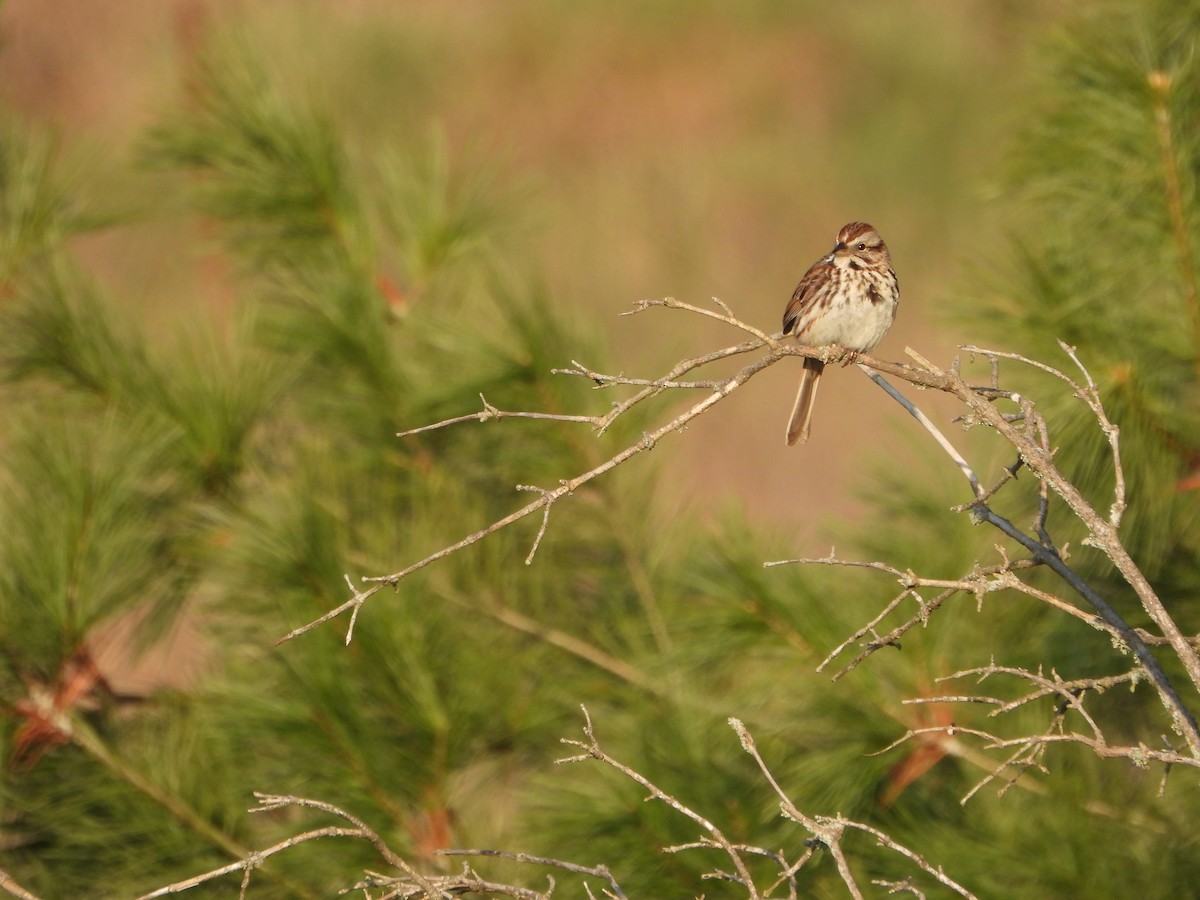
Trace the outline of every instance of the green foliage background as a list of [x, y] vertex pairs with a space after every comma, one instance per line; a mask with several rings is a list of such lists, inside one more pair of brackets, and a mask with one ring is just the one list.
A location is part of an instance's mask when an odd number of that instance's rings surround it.
[[[638, 297], [639, 242], [661, 240], [678, 249], [676, 293], [709, 291], [689, 233], [717, 193], [745, 195], [750, 214], [719, 226], [752, 248], [759, 215], [777, 201], [764, 170], [815, 165], [903, 219], [890, 243], [929, 227], [961, 249], [980, 247], [944, 223], [963, 210], [950, 173], [1002, 185], [1004, 199], [971, 234], [994, 237], [971, 286], [942, 284], [947, 306], [994, 312], [963, 325], [970, 337], [1062, 363], [1056, 337], [1078, 346], [1121, 427], [1135, 504], [1123, 533], [1186, 628], [1197, 628], [1195, 492], [1180, 485], [1197, 463], [1196, 137], [1198, 4], [1152, 1], [1088, 6], [1003, 58], [1029, 70], [1022, 100], [964, 127], [973, 98], [996, 98], [985, 74], [947, 81], [963, 60], [939, 38], [896, 47], [895, 25], [920, 9], [828, 20], [772, 2], [744, 4], [736, 15], [700, 4], [530, 4], [505, 22], [507, 57], [496, 61], [498, 90], [527, 70], [566, 65], [553, 37], [593, 28], [597, 44], [628, 46], [633, 67], [687, 29], [730, 29], [752, 43], [802, 33], [874, 63], [842, 93], [840, 143], [819, 149], [799, 138], [774, 93], [744, 103], [750, 153], [715, 134], [710, 154], [679, 159], [679, 180], [654, 184], [648, 159], [594, 196], [643, 192], [646, 220], [604, 248], [614, 275], [602, 288], [574, 285], [525, 233], [523, 194], [486, 151], [460, 152], [453, 127], [429, 127], [445, 97], [442, 57], [400, 29], [363, 25], [312, 45], [320, 15], [271, 30], [255, 15], [214, 30], [178, 92], [109, 187], [90, 185], [81, 157], [10, 114], [0, 137], [0, 369], [6, 425], [0, 444], [0, 725], [7, 752], [0, 792], [1, 867], [42, 897], [131, 896], [229, 861], [326, 819], [292, 813], [246, 816], [254, 790], [316, 797], [354, 812], [418, 865], [437, 871], [439, 843], [507, 848], [611, 867], [631, 897], [739, 896], [730, 885], [700, 880], [717, 862], [701, 851], [664, 855], [659, 848], [695, 839], [694, 827], [607, 770], [552, 766], [560, 737], [577, 735], [585, 702], [605, 748], [719, 824], [733, 839], [794, 851], [801, 841], [724, 722], [732, 714], [748, 723], [778, 779], [803, 810], [871, 821], [983, 896], [1186, 896], [1198, 879], [1195, 777], [1178, 771], [1158, 796], [1159, 775], [1064, 748], [1024, 788], [957, 801], [985, 772], [975, 751], [944, 758], [889, 803], [881, 802], [910, 750], [871, 756], [920, 720], [903, 699], [937, 692], [936, 678], [987, 661], [1056, 668], [1065, 677], [1122, 671], [1122, 660], [1098, 635], [1015, 598], [948, 607], [904, 643], [833, 684], [813, 666], [889, 597], [889, 586], [846, 572], [762, 569], [761, 561], [796, 555], [790, 540], [730, 510], [716, 524], [676, 512], [655, 490], [670, 456], [626, 466], [558, 505], [534, 565], [523, 566], [537, 522], [502, 532], [368, 603], [346, 648], [343, 620], [277, 648], [276, 638], [346, 599], [344, 575], [390, 573], [514, 509], [514, 483], [547, 485], [590, 468], [640, 436], [654, 410], [629, 416], [606, 435], [551, 422], [466, 425], [398, 441], [396, 431], [477, 409], [479, 393], [503, 408], [575, 413], [604, 407], [586, 383], [547, 374], [572, 358], [623, 369], [592, 314], [567, 311], [558, 290], [579, 292], [585, 306]], [[133, 223], [202, 227], [238, 287], [229, 315], [142, 321], [78, 260], [80, 237]], [[72, 737], [59, 747], [27, 743], [28, 702], [62, 688], [80, 652], [104, 626], [135, 613], [143, 645], [184, 626], [206, 646], [204, 673], [185, 686], [130, 699], [95, 691], [63, 713]], [[936, 576], [962, 575], [995, 541], [945, 510], [963, 497], [934, 463], [878, 476], [856, 553]], [[254, 878], [251, 896], [328, 896], [380, 862], [365, 845], [317, 841], [272, 858]], [[1097, 503], [1109, 493], [1102, 446], [1081, 408], [1062, 403], [1057, 438], [1071, 471]], [[1133, 740], [1157, 743], [1162, 713], [1146, 691], [1116, 703], [1111, 726]], [[849, 849], [864, 881], [910, 874], [865, 840]], [[1006, 171], [969, 150], [1005, 116], [1014, 121]], [[843, 896], [831, 859], [804, 871], [806, 896]], [[1080, 549], [1078, 563], [1135, 615], [1112, 574]], [[570, 240], [590, 242], [609, 217], [599, 209]], [[1016, 30], [1020, 12], [996, 7], [990, 27]], [[483, 33], [465, 31], [453, 60], [469, 60]], [[498, 866], [488, 872], [537, 885], [541, 873]], [[329, 77], [296, 77], [309, 49]], [[946, 261], [940, 257], [911, 266], [931, 284]], [[105, 200], [115, 182], [145, 203]], [[232, 881], [195, 889], [197, 895], [228, 896]], [[1041, 729], [1049, 705], [1015, 724]], [[554, 168], [532, 193], [554, 197]], [[338, 51], [361, 65], [328, 65]]]

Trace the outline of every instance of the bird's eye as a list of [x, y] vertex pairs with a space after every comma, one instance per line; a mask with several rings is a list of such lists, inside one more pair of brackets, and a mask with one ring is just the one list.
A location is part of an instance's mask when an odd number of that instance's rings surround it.
[[866, 243], [859, 243], [856, 248], [860, 251], [864, 251], [868, 248], [867, 247]]

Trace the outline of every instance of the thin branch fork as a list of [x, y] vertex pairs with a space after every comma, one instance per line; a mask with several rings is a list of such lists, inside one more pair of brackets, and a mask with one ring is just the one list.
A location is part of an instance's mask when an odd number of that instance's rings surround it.
[[[315, 809], [340, 817], [353, 827], [332, 826], [307, 831], [262, 850], [254, 852], [235, 862], [160, 888], [139, 898], [145, 900], [181, 893], [218, 878], [240, 871], [244, 874], [240, 896], [245, 896], [251, 873], [272, 856], [312, 840], [336, 837], [360, 838], [372, 844], [383, 860], [403, 874], [395, 877], [370, 872], [351, 889], [365, 891], [375, 887], [386, 887], [391, 890], [386, 896], [411, 900], [446, 900], [469, 893], [490, 896], [506, 896], [524, 900], [549, 900], [554, 889], [554, 879], [550, 877], [547, 890], [539, 891], [515, 885], [489, 881], [481, 877], [466, 864], [459, 875], [423, 875], [391, 849], [376, 832], [355, 816], [329, 803], [300, 797], [256, 793], [260, 804], [250, 812], [264, 812], [291, 806]], [[444, 856], [472, 856], [504, 858], [523, 863], [550, 866], [601, 879], [607, 884], [603, 894], [613, 900], [626, 900], [626, 895], [608, 868], [602, 865], [587, 867], [559, 860], [494, 850], [443, 850], [438, 853]], [[24, 900], [38, 900], [31, 895], [0, 877], [0, 886]]]
[[[1032, 559], [1009, 559], [1002, 552], [1003, 562], [985, 567], [976, 564], [970, 573], [959, 579], [939, 579], [919, 576], [911, 570], [902, 571], [883, 562], [840, 559], [832, 549], [827, 557], [771, 561], [764, 563], [764, 568], [793, 564], [862, 568], [883, 572], [894, 577], [903, 588], [878, 614], [835, 647], [815, 669], [822, 672], [849, 647], [869, 637], [858, 654], [831, 677], [833, 681], [839, 680], [880, 649], [897, 645], [901, 637], [917, 625], [927, 626], [931, 614], [957, 593], [971, 594], [980, 604], [987, 593], [1006, 590], [1023, 583], [1012, 573], [1040, 565], [1039, 561]], [[918, 604], [917, 613], [885, 634], [880, 634], [877, 629], [909, 596]], [[941, 588], [940, 592], [930, 600], [925, 600], [918, 588]]]
[[[817, 671], [822, 671], [851, 645], [870, 636], [857, 654], [832, 677], [836, 681], [855, 668], [870, 655], [887, 646], [895, 646], [905, 633], [918, 625], [927, 625], [930, 614], [957, 593], [973, 594], [980, 603], [986, 593], [1011, 589], [1030, 595], [1092, 626], [1105, 631], [1117, 640], [1126, 641], [1125, 632], [1101, 618], [1087, 613], [1056, 596], [1033, 587], [1015, 576], [1015, 571], [1043, 565], [1042, 560], [1031, 558], [1009, 560], [998, 547], [1004, 559], [1001, 563], [985, 567], [977, 566], [961, 579], [935, 579], [918, 576], [910, 570], [903, 571], [882, 562], [839, 559], [832, 550], [828, 557], [774, 561], [763, 564], [769, 566], [789, 564], [825, 565], [881, 571], [894, 577], [904, 588], [877, 615], [835, 647], [817, 667]], [[878, 633], [878, 626], [910, 595], [919, 604], [917, 613], [885, 634]], [[1131, 629], [1142, 643], [1166, 643], [1166, 638]], [[929, 600], [925, 600], [916, 589], [921, 587], [936, 587], [945, 589]], [[1139, 669], [1124, 678], [1132, 678], [1139, 674], [1148, 674], [1153, 682], [1158, 663], [1152, 659], [1154, 670]], [[966, 702], [988, 702], [991, 698], [959, 698]], [[1099, 684], [1098, 680], [1087, 681], [1093, 688]], [[997, 672], [1001, 670], [994, 667], [988, 671]]]
[[761, 895], [756, 887], [740, 851], [715, 824], [658, 787], [643, 775], [620, 762], [603, 751], [595, 735], [590, 715], [585, 706], [580, 706], [585, 721], [584, 732], [586, 741], [562, 738], [562, 743], [583, 750], [581, 754], [556, 760], [556, 764], [574, 763], [593, 759], [604, 763], [643, 787], [647, 792], [647, 800], [661, 801], [700, 826], [710, 840], [726, 853], [734, 867], [737, 881], [748, 893], [749, 900], [761, 900]]
[[[1134, 686], [1146, 676], [1140, 667], [1119, 675], [1063, 680], [1055, 673], [1050, 677], [1018, 667], [997, 665], [993, 663], [986, 666], [967, 669], [937, 678], [938, 683], [976, 675], [980, 682], [995, 675], [1007, 675], [1029, 681], [1035, 689], [1016, 699], [1007, 701], [988, 698], [986, 702], [994, 703], [998, 707], [988, 714], [994, 717], [1014, 710], [1047, 696], [1056, 695], [1061, 699], [1060, 707], [1073, 709], [1083, 715], [1095, 733], [1099, 734], [1099, 729], [1083, 709], [1081, 698], [1085, 692], [1103, 693], [1113, 687], [1124, 685]], [[953, 702], [952, 698], [916, 698], [905, 702], [914, 704], [924, 703]], [[986, 698], [971, 698], [977, 702]]]
[[263, 850], [253, 851], [234, 863], [214, 869], [200, 875], [158, 889], [137, 899], [145, 900], [182, 892], [214, 879], [238, 871], [243, 871], [241, 896], [245, 896], [251, 873], [258, 868], [271, 856], [310, 840], [332, 837], [350, 837], [364, 840], [372, 845], [384, 861], [403, 872], [424, 891], [427, 898], [439, 898], [447, 895], [392, 850], [382, 838], [362, 820], [332, 804], [321, 801], [285, 795], [271, 795], [255, 792], [259, 805], [250, 809], [251, 813], [271, 811], [290, 806], [316, 809], [342, 819], [353, 827], [327, 827], [305, 832]]
[[[371, 873], [353, 886], [352, 890], [363, 892], [365, 897], [371, 897], [370, 888], [387, 888], [388, 892], [383, 895], [384, 900], [445, 900], [468, 895], [513, 897], [517, 900], [550, 900], [555, 887], [554, 878], [548, 877], [548, 890], [540, 891], [516, 885], [488, 881], [480, 876], [465, 863], [459, 875], [446, 875], [428, 876], [425, 881], [435, 893], [430, 893], [427, 888], [404, 877], [389, 877]], [[340, 893], [349, 893], [348, 889]]]
[[[992, 405], [998, 394], [992, 386], [982, 391], [967, 384], [955, 366], [946, 372], [909, 350], [928, 376], [922, 383], [953, 394], [968, 407], [974, 420], [997, 430], [1018, 452], [1020, 461], [1042, 482], [1042, 489], [1056, 492], [1090, 531], [1086, 543], [1101, 550], [1117, 566], [1182, 663], [1194, 686], [1200, 691], [1200, 657], [1189, 639], [1184, 636], [1118, 537], [1115, 523], [1124, 507], [1124, 479], [1118, 474], [1117, 493], [1110, 520], [1101, 516], [1054, 464], [1046, 425], [1029, 400], [1015, 393], [1007, 396], [1022, 406], [1020, 422], [1033, 424], [1033, 429], [1018, 428], [1013, 420]], [[1043, 494], [1036, 529], [1040, 536], [1031, 538], [1005, 518], [995, 513], [983, 500], [985, 493], [977, 479], [967, 476], [978, 503], [969, 507], [974, 521], [986, 521], [1022, 545], [1037, 560], [1046, 565], [1094, 607], [1133, 652], [1154, 683], [1193, 755], [1200, 760], [1200, 727], [1141, 637], [1104, 598], [1073, 571], [1050, 541], [1044, 527], [1047, 494]], [[1098, 420], [1109, 435], [1116, 469], [1121, 470], [1115, 426], [1107, 419], [1095, 390], [1088, 392], [1055, 368], [1013, 354], [994, 352], [993, 374], [997, 357], [1026, 362], [1061, 379], [1098, 412]], [[875, 368], [907, 379], [911, 368], [872, 363]], [[1079, 364], [1073, 349], [1061, 344], [1065, 352]], [[972, 353], [993, 354], [978, 347], [966, 347]], [[908, 410], [917, 416], [914, 406], [898, 397]], [[925, 420], [922, 424], [938, 437], [937, 429]], [[945, 447], [948, 442], [941, 438], [938, 443]], [[1089, 374], [1088, 384], [1095, 388]]]
[[[953, 724], [929, 726], [910, 730], [874, 755], [880, 755], [914, 739], [927, 739], [935, 735], [951, 741], [964, 734], [984, 740], [986, 749], [1015, 750], [961, 798], [964, 804], [989, 783], [1009, 772], [999, 793], [1004, 794], [1031, 767], [1042, 769], [1040, 759], [1046, 748], [1054, 744], [1071, 743], [1085, 745], [1099, 758], [1121, 758], [1143, 768], [1154, 762], [1164, 764], [1164, 779], [1171, 766], [1177, 764], [1200, 769], [1200, 760], [1175, 751], [1168, 742], [1163, 750], [1153, 749], [1142, 743], [1135, 745], [1115, 745], [1110, 743], [1098, 724], [1085, 708], [1084, 699], [1088, 693], [1102, 693], [1116, 686], [1134, 686], [1147, 675], [1141, 667], [1116, 676], [1063, 680], [1054, 672], [1049, 678], [1040, 672], [993, 664], [967, 669], [939, 678], [939, 682], [974, 676], [980, 682], [996, 676], [1007, 676], [1029, 682], [1033, 689], [1012, 700], [974, 695], [924, 697], [903, 701], [908, 704], [939, 703], [984, 703], [994, 706], [988, 717], [997, 717], [1048, 696], [1057, 696], [1059, 700], [1052, 721], [1042, 733], [1004, 738], [985, 730]], [[1064, 730], [1064, 716], [1071, 711], [1078, 713], [1091, 733]]]
[[482, 422], [507, 418], [520, 418], [593, 424], [598, 426], [601, 417], [584, 415], [568, 415], [520, 411], [507, 411], [498, 409], [486, 400], [485, 396], [481, 393], [480, 398], [483, 408], [481, 412], [454, 417], [443, 421], [398, 433], [397, 436], [402, 438], [466, 422]]
[[311, 840], [335, 837], [363, 838], [359, 829], [330, 826], [309, 831], [289, 838], [263, 850], [253, 852], [248, 856], [235, 862], [168, 885], [141, 896], [137, 900], [146, 900], [184, 892], [212, 880], [240, 871], [244, 873], [243, 889], [247, 886], [250, 874], [262, 864], [269, 857]]
[[780, 800], [780, 809], [785, 816], [803, 827], [828, 848], [835, 861], [840, 875], [852, 897], [862, 900], [864, 896], [851, 871], [841, 843], [847, 829], [856, 830], [871, 835], [879, 845], [906, 858], [919, 869], [962, 897], [975, 900], [975, 895], [965, 887], [953, 880], [938, 866], [933, 866], [919, 854], [893, 840], [890, 836], [871, 826], [847, 819], [839, 814], [834, 817], [809, 817], [799, 810], [777, 781], [759, 752], [752, 735], [740, 720], [731, 717], [729, 724], [738, 736], [744, 750], [754, 759], [760, 770]]
[[964, 670], [936, 679], [941, 682], [969, 676], [978, 676], [979, 683], [996, 675], [1007, 675], [1027, 680], [1036, 687], [1034, 691], [1011, 701], [988, 697], [960, 697], [916, 698], [903, 701], [907, 704], [970, 702], [985, 703], [996, 707], [988, 713], [989, 717], [995, 717], [1012, 711], [1049, 695], [1057, 695], [1060, 699], [1055, 713], [1057, 719], [1070, 709], [1080, 715], [1098, 740], [1104, 741], [1103, 732], [1083, 704], [1083, 695], [1089, 691], [1100, 693], [1117, 684], [1137, 682], [1144, 674], [1140, 668], [1120, 676], [1064, 681], [1054, 673], [1053, 679], [1018, 667], [1000, 666], [992, 663], [987, 666]]
[[522, 853], [487, 849], [445, 849], [436, 851], [440, 856], [464, 856], [508, 859], [520, 863], [560, 868], [578, 874], [586, 875], [606, 881], [608, 887], [606, 893], [617, 900], [626, 900], [626, 895], [608, 867], [602, 864], [589, 867], [561, 860]]
[[[1001, 749], [1054, 743], [1081, 744], [1088, 747], [1096, 755], [1102, 758], [1116, 758], [1125, 759], [1143, 768], [1151, 762], [1200, 768], [1200, 762], [1193, 757], [1170, 750], [1158, 750], [1142, 744], [1135, 746], [1111, 745], [1104, 739], [1077, 732], [1047, 733], [1036, 735], [1025, 735], [1005, 738], [981, 729], [950, 724], [927, 726], [910, 730], [874, 755], [885, 753], [921, 736], [939, 734], [948, 736], [969, 735], [986, 740], [988, 749]], [[1000, 768], [1006, 767], [1009, 763], [1003, 763]]]
[[[1136, 593], [1143, 607], [1155, 622], [1182, 663], [1196, 689], [1200, 691], [1200, 657], [1171, 617], [1155, 592], [1118, 537], [1117, 526], [1111, 519], [1101, 516], [1054, 464], [1053, 453], [1042, 446], [1025, 431], [1016, 427], [999, 412], [989, 399], [982, 397], [967, 384], [956, 371], [943, 372], [930, 364], [931, 373], [942, 380], [940, 388], [954, 394], [984, 423], [992, 427], [1016, 448], [1024, 464], [1066, 502], [1071, 510], [1089, 530], [1088, 542], [1109, 557]], [[1017, 359], [1055, 373], [1086, 400], [1094, 400], [1094, 395], [1080, 389], [1072, 380], [1043, 364], [1034, 363], [1012, 354], [967, 347], [969, 351]], [[1056, 553], [1042, 553], [1044, 561], [1064, 577], [1065, 563], [1060, 571], [1061, 558]], [[1113, 507], [1121, 511], [1124, 507], [1124, 482], [1122, 476], [1118, 481], [1118, 494]], [[1112, 428], [1109, 440], [1116, 441], [1115, 427], [1104, 416], [1102, 421]], [[1088, 591], [1084, 598], [1095, 605], [1098, 598], [1094, 591]], [[1063, 344], [1064, 350], [1075, 359], [1074, 350]], [[1101, 607], [1100, 611], [1111, 624], [1117, 625]], [[1200, 755], [1200, 733], [1194, 750]], [[1078, 578], [1068, 582], [1078, 590]], [[1112, 517], [1119, 523], [1119, 513]]]

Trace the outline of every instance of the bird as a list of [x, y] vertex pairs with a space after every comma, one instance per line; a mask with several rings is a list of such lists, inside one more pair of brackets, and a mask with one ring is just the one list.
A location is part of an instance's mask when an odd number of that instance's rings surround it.
[[[841, 362], [846, 365], [855, 360], [859, 353], [873, 350], [887, 333], [894, 321], [899, 299], [899, 285], [886, 244], [872, 225], [857, 220], [842, 227], [832, 250], [812, 265], [800, 280], [783, 314], [783, 334], [793, 336], [801, 345], [816, 346], [836, 345], [846, 351]], [[809, 437], [813, 405], [825, 362], [805, 357], [800, 384], [786, 435], [788, 446], [805, 442]]]

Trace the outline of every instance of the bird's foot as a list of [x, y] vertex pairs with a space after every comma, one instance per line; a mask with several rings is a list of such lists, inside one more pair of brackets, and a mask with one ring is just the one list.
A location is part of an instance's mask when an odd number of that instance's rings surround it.
[[839, 355], [837, 358], [843, 368], [855, 362], [856, 362], [860, 354], [859, 350], [853, 349], [839, 348]]

